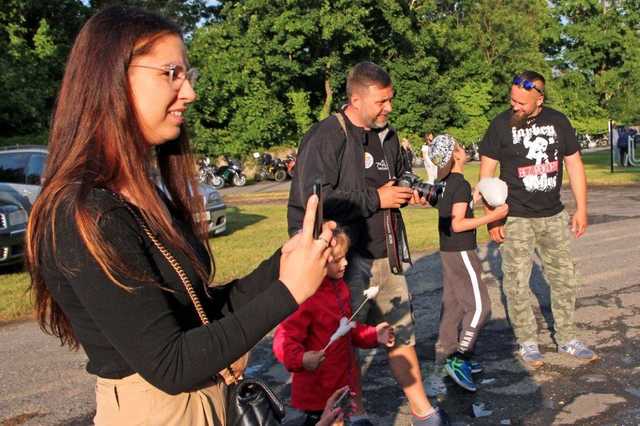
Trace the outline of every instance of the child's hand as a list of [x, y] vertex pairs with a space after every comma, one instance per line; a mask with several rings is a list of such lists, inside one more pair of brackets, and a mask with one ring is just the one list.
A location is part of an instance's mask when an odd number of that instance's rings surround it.
[[509, 209], [508, 204], [505, 203], [492, 209], [490, 209], [490, 213], [493, 219], [493, 221], [496, 221], [502, 219], [507, 216]]
[[321, 417], [316, 426], [328, 426], [343, 425], [344, 412], [340, 406], [336, 404], [345, 391], [348, 391], [348, 386], [344, 386], [333, 393], [329, 398], [326, 403]]
[[393, 347], [395, 343], [395, 336], [394, 329], [387, 322], [383, 322], [376, 326], [377, 338], [378, 343], [385, 346], [389, 347]]
[[308, 351], [303, 354], [303, 358], [302, 363], [304, 369], [308, 371], [312, 371], [316, 370], [325, 359], [324, 351]]
[[475, 187], [472, 195], [473, 197], [473, 203], [476, 207], [482, 198], [482, 196], [478, 187]]

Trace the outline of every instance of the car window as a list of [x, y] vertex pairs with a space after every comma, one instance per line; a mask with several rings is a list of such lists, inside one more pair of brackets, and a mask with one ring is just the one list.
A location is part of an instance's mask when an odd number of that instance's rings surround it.
[[46, 156], [41, 154], [32, 154], [28, 163], [26, 170], [26, 176], [25, 176], [27, 184], [37, 185], [41, 185], [41, 177], [43, 173], [45, 165]]
[[25, 183], [25, 171], [30, 155], [29, 153], [5, 153], [0, 156], [0, 182], [17, 183]]

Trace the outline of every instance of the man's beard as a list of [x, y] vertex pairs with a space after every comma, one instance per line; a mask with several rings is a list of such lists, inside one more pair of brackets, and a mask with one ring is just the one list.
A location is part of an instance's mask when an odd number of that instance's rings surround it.
[[510, 125], [513, 129], [514, 126], [517, 129], [525, 127], [527, 124], [528, 119], [528, 115], [523, 113], [519, 114], [513, 111], [511, 112], [510, 121]]
[[378, 130], [386, 128], [388, 124], [388, 119], [380, 120], [376, 118], [376, 119], [373, 120], [373, 122], [370, 127], [372, 129], [378, 129]]

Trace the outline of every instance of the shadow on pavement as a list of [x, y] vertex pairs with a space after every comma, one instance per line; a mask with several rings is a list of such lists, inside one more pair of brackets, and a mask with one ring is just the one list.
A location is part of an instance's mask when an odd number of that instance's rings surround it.
[[[540, 410], [544, 402], [540, 387], [536, 385], [528, 369], [523, 366], [515, 354], [517, 345], [504, 308], [504, 296], [499, 283], [501, 277], [499, 252], [496, 245], [490, 245], [481, 259], [484, 270], [483, 277], [488, 286], [492, 301], [493, 318], [488, 321], [477, 342], [474, 359], [483, 365], [485, 371], [474, 377], [479, 389], [476, 393], [469, 392], [460, 387], [447, 376], [443, 368], [435, 363], [435, 344], [437, 339], [442, 291], [441, 260], [438, 252], [421, 257], [407, 273], [407, 278], [414, 297], [414, 311], [416, 319], [417, 351], [421, 360], [424, 383], [432, 403], [442, 406], [451, 418], [452, 423], [499, 424], [501, 420], [508, 420], [513, 424], [518, 424], [530, 414]], [[406, 401], [397, 386], [394, 395], [395, 405], [387, 404], [379, 415], [383, 418], [390, 413], [402, 413], [401, 407]], [[486, 417], [474, 418], [473, 404], [491, 414]], [[510, 410], [523, 397], [527, 402], [525, 409]], [[376, 401], [375, 406], [369, 405], [369, 410], [378, 410], [380, 404]], [[390, 424], [409, 424], [395, 418]], [[545, 292], [543, 287], [538, 293], [544, 300]], [[548, 301], [548, 286], [545, 294]]]

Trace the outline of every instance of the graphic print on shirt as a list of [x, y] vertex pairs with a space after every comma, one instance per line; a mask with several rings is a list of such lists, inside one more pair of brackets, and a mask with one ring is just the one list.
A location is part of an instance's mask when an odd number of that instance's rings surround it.
[[530, 128], [518, 129], [512, 126], [512, 140], [514, 145], [521, 144], [527, 149], [526, 158], [535, 162], [531, 165], [523, 166], [518, 168], [518, 176], [522, 181], [526, 191], [530, 192], [539, 191], [549, 192], [555, 189], [557, 184], [558, 160], [558, 138], [554, 125], [540, 126], [534, 125]]
[[364, 156], [365, 158], [364, 162], [365, 164], [365, 169], [369, 169], [373, 164], [374, 162], [374, 158], [369, 152], [365, 152]]
[[380, 171], [386, 171], [388, 170], [388, 166], [385, 160], [383, 159], [381, 160], [376, 162], [376, 169]]

